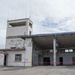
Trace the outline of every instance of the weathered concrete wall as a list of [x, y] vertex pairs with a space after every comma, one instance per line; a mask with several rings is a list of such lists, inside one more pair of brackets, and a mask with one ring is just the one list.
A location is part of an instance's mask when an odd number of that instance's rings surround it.
[[[25, 41], [23, 39], [19, 38], [6, 38], [6, 47], [5, 45], [6, 49], [11, 49], [11, 47], [15, 48], [14, 47], [18, 48], [22, 49], [20, 48], [25, 48], [25, 51], [6, 51], [8, 54], [8, 58], [7, 62], [8, 60], [7, 65], [10, 66], [32, 66], [32, 39], [30, 38], [26, 38]], [[7, 36], [6, 34], [7, 37], [12, 36], [28, 35], [30, 34], [30, 30], [32, 34], [32, 27], [28, 24], [31, 23], [32, 25], [32, 21], [28, 19], [21, 19], [19, 20], [11, 20], [7, 22]], [[22, 54], [22, 61], [20, 62], [16, 62], [14, 61], [15, 59], [15, 54]], [[16, 23], [19, 24], [18, 27], [16, 24], [15, 26]], [[21, 24], [23, 24], [26, 23], [25, 25], [20, 25]], [[13, 24], [15, 25], [13, 27], [12, 24]], [[25, 61], [25, 65], [24, 63]]]
[[10, 38], [12, 39], [7, 39], [6, 42], [6, 48], [8, 49], [12, 47], [21, 48], [25, 47], [24, 46], [24, 40], [20, 38]]
[[[7, 23], [7, 36], [11, 36], [24, 35], [29, 35], [29, 31], [33, 32], [32, 31], [32, 28], [30, 28], [29, 23], [33, 24], [29, 19], [25, 20], [27, 19], [23, 20], [19, 20], [9, 21]], [[22, 26], [23, 25], [13, 27], [9, 27], [10, 24], [13, 23], [21, 23], [19, 22], [23, 23], [21, 22], [26, 22], [26, 24]]]
[[29, 39], [25, 39], [25, 46], [26, 50], [25, 55], [25, 66], [32, 66], [32, 45], [33, 43], [31, 38], [27, 38]]
[[4, 66], [4, 54], [0, 54], [0, 66]]
[[[32, 39], [30, 38], [28, 39], [26, 39], [25, 42], [25, 51], [5, 51], [8, 53], [7, 66], [32, 66]], [[20, 62], [15, 62], [15, 54], [22, 54], [22, 61]]]
[[[25, 65], [24, 61], [25, 63], [25, 51], [7, 51], [8, 54], [7, 59], [7, 66], [24, 66]], [[22, 61], [20, 62], [16, 62], [15, 59], [15, 54], [22, 54]]]
[[28, 34], [28, 30], [27, 26], [20, 26], [18, 27], [9, 27], [7, 31], [7, 36], [11, 36], [24, 35], [24, 34], [27, 35]]
[[33, 43], [33, 66], [37, 65], [35, 66], [39, 65], [43, 65], [43, 58], [45, 57], [49, 57], [50, 59], [51, 65], [53, 62], [53, 54], [49, 52], [51, 51], [49, 50], [44, 50], [39, 47], [36, 43]]
[[57, 63], [59, 63], [59, 57], [63, 57], [63, 62], [64, 66], [66, 64], [72, 64], [72, 57], [75, 57], [75, 53], [58, 53], [57, 56]]
[[33, 56], [33, 60], [32, 58], [33, 63], [33, 67], [35, 65], [38, 65], [39, 59], [39, 55], [38, 51], [40, 51], [40, 50], [39, 46], [35, 43], [33, 43], [33, 54], [32, 52]]
[[[32, 23], [29, 19], [25, 19], [23, 20], [16, 20], [8, 21], [7, 24], [7, 32], [6, 36], [8, 37], [9, 36], [16, 36], [25, 35], [29, 35], [31, 30], [31, 34], [32, 32], [32, 27], [30, 27], [29, 23], [33, 24]], [[22, 46], [23, 48], [23, 43], [24, 43], [22, 39], [20, 38], [15, 38], [17, 39], [13, 38], [12, 39], [10, 38], [6, 38], [6, 46], [4, 47], [8, 48], [17, 46], [18, 48], [18, 46], [21, 47]], [[22, 22], [26, 22], [26, 24], [22, 26], [23, 25], [13, 27], [9, 27], [10, 24], [15, 23], [19, 23], [20, 25], [20, 21], [22, 24]]]

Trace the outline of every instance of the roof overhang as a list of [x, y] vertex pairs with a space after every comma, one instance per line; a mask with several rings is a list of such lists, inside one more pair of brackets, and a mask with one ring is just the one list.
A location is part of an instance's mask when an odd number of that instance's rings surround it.
[[51, 48], [52, 50], [53, 46], [53, 39], [56, 38], [57, 46], [58, 44], [57, 48], [75, 48], [75, 32], [69, 32], [65, 33], [60, 33], [46, 34], [42, 34], [32, 35], [28, 35], [16, 36], [12, 36], [7, 38], [14, 38], [12, 37], [17, 38], [22, 38], [23, 39], [28, 38], [32, 38], [33, 42], [37, 43], [40, 47], [44, 48], [48, 49], [46, 48]]
[[9, 51], [22, 51], [27, 49], [23, 48], [17, 48], [15, 49], [0, 49], [0, 51], [4, 51], [2, 52]]

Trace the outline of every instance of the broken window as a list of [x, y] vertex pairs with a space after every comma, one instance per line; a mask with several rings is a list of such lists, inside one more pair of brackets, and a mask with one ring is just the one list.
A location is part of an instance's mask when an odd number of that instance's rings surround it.
[[15, 54], [15, 61], [20, 62], [22, 59], [22, 54]]
[[9, 27], [15, 27], [26, 26], [26, 22], [19, 22], [15, 23], [9, 23]]

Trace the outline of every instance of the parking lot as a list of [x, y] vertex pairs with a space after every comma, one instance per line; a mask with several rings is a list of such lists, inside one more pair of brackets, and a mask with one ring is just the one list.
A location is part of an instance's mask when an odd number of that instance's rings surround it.
[[0, 67], [0, 75], [75, 75], [75, 66], [55, 66], [57, 67], [51, 66], [38, 66], [36, 67], [27, 67], [29, 68], [21, 67]]

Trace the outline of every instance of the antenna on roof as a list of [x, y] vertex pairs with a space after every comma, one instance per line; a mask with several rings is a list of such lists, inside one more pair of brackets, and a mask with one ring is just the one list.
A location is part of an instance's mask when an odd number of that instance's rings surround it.
[[29, 18], [31, 18], [31, 0], [30, 1], [30, 9], [29, 14]]
[[9, 20], [9, 0], [7, 0], [7, 6], [8, 4], [7, 9], [7, 20]]

